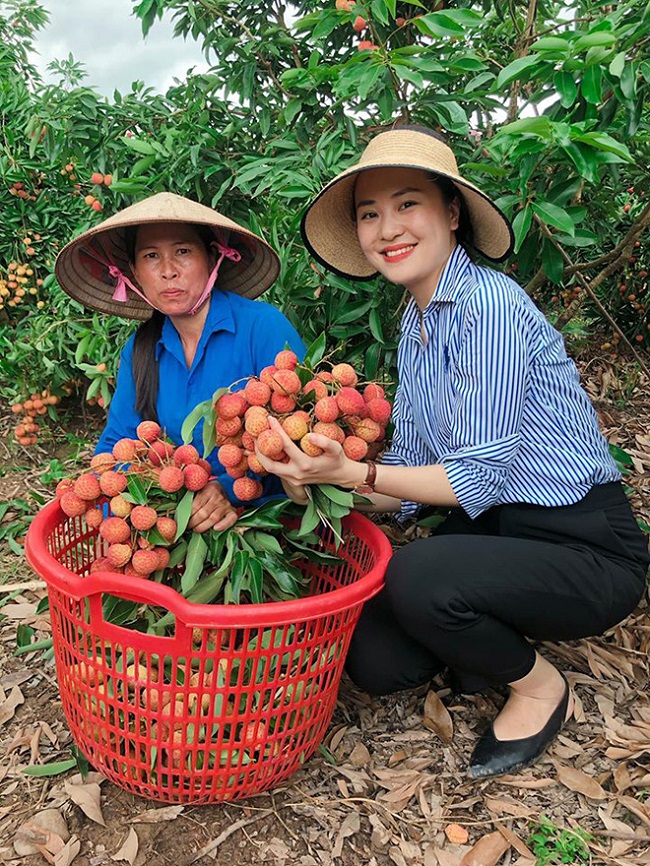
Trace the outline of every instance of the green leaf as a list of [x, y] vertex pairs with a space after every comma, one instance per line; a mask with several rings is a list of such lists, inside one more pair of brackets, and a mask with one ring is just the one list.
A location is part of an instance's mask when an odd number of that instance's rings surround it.
[[193, 533], [188, 545], [184, 571], [181, 577], [181, 589], [184, 596], [195, 586], [202, 572], [208, 550], [208, 546], [201, 533]]
[[320, 519], [314, 503], [313, 499], [310, 499], [300, 524], [299, 531], [300, 536], [306, 535], [312, 532], [320, 523]]
[[584, 70], [581, 86], [581, 92], [585, 100], [589, 103], [595, 105], [600, 103], [602, 96], [602, 72], [600, 66], [591, 66]]
[[575, 51], [580, 51], [584, 49], [588, 49], [595, 46], [610, 46], [615, 44], [617, 40], [616, 35], [612, 32], [600, 30], [586, 34], [580, 37], [573, 43], [572, 48]]
[[539, 39], [532, 43], [529, 50], [539, 52], [560, 52], [564, 53], [569, 51], [571, 46], [569, 42], [561, 37], [547, 36]]
[[503, 87], [515, 80], [520, 80], [527, 81], [529, 76], [524, 74], [540, 64], [540, 58], [536, 55], [527, 55], [516, 59], [501, 70], [498, 76], [496, 85], [498, 89]]
[[562, 279], [564, 267], [564, 262], [562, 256], [553, 243], [545, 239], [542, 250], [542, 264], [544, 271], [552, 283], [556, 285], [560, 283]]
[[119, 140], [130, 149], [138, 153], [145, 155], [151, 155], [156, 154], [156, 150], [150, 142], [131, 136], [124, 136]]
[[199, 403], [187, 416], [184, 420], [181, 429], [181, 435], [183, 444], [191, 444], [193, 439], [193, 434], [195, 429], [198, 424], [212, 413], [214, 409], [214, 404], [220, 395], [227, 392], [228, 388], [223, 388], [217, 391], [214, 398]]
[[30, 776], [38, 777], [55, 776], [69, 771], [77, 766], [77, 762], [75, 758], [43, 765], [34, 765], [28, 766], [22, 769], [23, 773]]
[[174, 516], [177, 526], [176, 536], [174, 540], [177, 541], [183, 534], [187, 528], [191, 515], [194, 496], [194, 492], [188, 490], [184, 495], [177, 507]]
[[570, 108], [574, 103], [578, 94], [578, 88], [572, 75], [567, 72], [562, 70], [557, 72], [553, 79], [554, 85], [561, 98], [561, 104], [563, 108]]
[[306, 366], [312, 369], [321, 361], [325, 353], [327, 344], [327, 340], [325, 332], [321, 332], [317, 338], [313, 341], [307, 349], [303, 363]]
[[501, 135], [513, 135], [516, 133], [521, 133], [535, 135], [548, 140], [551, 136], [551, 122], [549, 118], [545, 116], [524, 118], [505, 125], [501, 129], [498, 134]]
[[127, 489], [134, 502], [139, 505], [147, 505], [147, 495], [148, 491], [146, 486], [142, 480], [136, 475], [127, 475]]
[[546, 201], [542, 202], [532, 202], [533, 211], [541, 218], [543, 222], [571, 235], [575, 233], [575, 225], [569, 214], [563, 209], [549, 202]]
[[527, 205], [517, 213], [512, 223], [513, 230], [515, 237], [514, 253], [518, 252], [526, 237], [531, 226], [533, 213], [530, 206]]
[[329, 484], [319, 484], [317, 488], [322, 495], [328, 499], [350, 509], [353, 505], [353, 495], [352, 491], [344, 490]]

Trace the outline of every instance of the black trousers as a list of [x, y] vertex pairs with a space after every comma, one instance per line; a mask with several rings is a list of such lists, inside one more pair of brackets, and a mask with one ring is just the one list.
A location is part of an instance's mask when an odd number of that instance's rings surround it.
[[460, 509], [454, 509], [434, 536], [409, 543], [396, 551], [388, 567], [385, 590], [364, 606], [348, 655], [347, 672], [361, 689], [374, 694], [385, 694], [422, 685], [446, 667], [450, 668], [455, 688], [466, 693], [515, 681], [530, 672], [536, 655], [530, 640], [569, 640], [600, 634], [627, 616], [636, 607], [643, 593], [649, 561], [647, 542], [635, 519], [620, 482], [596, 486], [580, 502], [569, 506], [504, 505], [492, 508], [473, 521]]

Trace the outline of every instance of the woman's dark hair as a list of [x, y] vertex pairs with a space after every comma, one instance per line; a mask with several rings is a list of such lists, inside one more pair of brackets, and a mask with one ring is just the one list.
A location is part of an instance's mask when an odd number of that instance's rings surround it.
[[459, 209], [458, 227], [455, 231], [456, 240], [470, 254], [475, 252], [474, 243], [474, 232], [466, 201], [457, 185], [448, 178], [431, 172], [427, 172], [430, 181], [435, 184], [440, 189], [445, 205], [451, 205], [454, 201], [458, 201]]
[[[158, 421], [156, 406], [159, 386], [159, 369], [156, 357], [156, 346], [161, 336], [165, 315], [155, 309], [150, 319], [140, 325], [135, 335], [132, 358], [132, 369], [136, 395], [135, 402], [135, 410], [145, 420]], [[138, 226], [130, 226], [125, 229], [124, 238], [130, 264], [134, 262]], [[213, 231], [207, 225], [191, 224], [202, 241], [209, 255], [212, 250], [211, 245], [215, 238]]]

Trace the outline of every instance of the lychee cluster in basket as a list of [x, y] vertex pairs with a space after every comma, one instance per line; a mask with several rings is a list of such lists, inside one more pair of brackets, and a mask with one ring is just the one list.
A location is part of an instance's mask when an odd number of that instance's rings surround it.
[[[299, 563], [305, 560], [330, 561], [320, 548], [320, 541], [296, 529], [297, 517], [287, 520], [294, 505], [287, 499], [276, 499], [241, 509], [235, 527], [196, 533], [189, 526], [195, 493], [209, 484], [211, 468], [192, 444], [176, 446], [167, 440], [158, 423], [144, 420], [137, 428], [137, 439], [120, 439], [111, 452], [95, 455], [90, 462], [90, 470], [58, 483], [56, 493], [62, 510], [68, 517], [83, 519], [88, 530], [96, 535], [95, 556], [88, 569], [89, 573], [110, 571], [165, 583], [195, 603], [257, 603], [298, 598], [308, 590], [309, 580]], [[125, 626], [145, 618], [144, 629], [161, 634], [172, 624], [169, 616], [160, 616], [152, 609], [125, 602], [130, 607], [119, 612]]]
[[[375, 457], [383, 447], [391, 406], [382, 387], [375, 383], [363, 383], [350, 363], [332, 364], [322, 360], [323, 341], [317, 341], [308, 351], [304, 362], [300, 363], [294, 352], [286, 349], [277, 354], [273, 364], [263, 369], [258, 376], [237, 382], [215, 393], [212, 400], [198, 407], [188, 418], [182, 432], [184, 441], [190, 441], [196, 424], [203, 418], [205, 454], [217, 445], [219, 461], [234, 480], [233, 491], [241, 501], [258, 498], [263, 490], [257, 477], [267, 474], [256, 455], [256, 446], [263, 455], [277, 461], [287, 460], [281, 436], [269, 426], [269, 417], [276, 417], [286, 433], [307, 455], [318, 456], [324, 452], [310, 440], [309, 433], [317, 433], [339, 442], [348, 458], [359, 461]], [[321, 520], [333, 526], [353, 507], [353, 494], [328, 485], [313, 485], [307, 490], [311, 500], [304, 518], [310, 526]]]
[[[56, 495], [65, 514], [71, 517], [84, 517], [88, 527], [97, 530], [104, 543], [105, 554], [92, 563], [91, 571], [108, 570], [146, 577], [169, 566], [170, 557], [169, 547], [185, 529], [191, 513], [191, 500], [195, 492], [204, 488], [210, 479], [211, 467], [192, 445], [175, 446], [164, 438], [161, 427], [154, 421], [143, 421], [137, 428], [137, 439], [123, 438], [116, 443], [111, 453], [101, 453], [92, 457], [89, 472], [58, 482]], [[186, 505], [180, 512], [186, 526], [178, 526], [178, 507], [184, 496]]]

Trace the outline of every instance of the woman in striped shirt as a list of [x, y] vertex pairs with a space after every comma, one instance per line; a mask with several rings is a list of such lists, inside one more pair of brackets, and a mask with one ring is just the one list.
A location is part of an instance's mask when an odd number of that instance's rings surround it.
[[392, 444], [379, 465], [350, 461], [336, 442], [311, 433], [324, 455], [313, 459], [302, 453], [276, 425], [291, 459], [286, 465], [260, 458], [296, 501], [304, 501], [303, 485], [328, 482], [370, 493], [374, 510], [398, 510], [403, 518], [414, 516], [422, 505], [449, 506], [449, 516], [432, 537], [413, 542], [397, 550], [388, 568], [385, 590], [365, 607], [352, 642], [347, 669], [357, 684], [371, 693], [384, 694], [423, 684], [447, 667], [458, 690], [468, 692], [507, 684], [510, 693], [501, 711], [478, 740], [468, 770], [474, 778], [510, 772], [539, 758], [572, 713], [573, 700], [565, 678], [529, 641], [568, 640], [602, 633], [633, 611], [644, 590], [648, 550], [623, 491], [620, 476], [560, 334], [551, 327], [520, 286], [501, 272], [474, 264], [468, 250], [500, 262], [512, 251], [512, 231], [506, 218], [487, 196], [459, 174], [453, 153], [439, 136], [422, 127], [398, 127], [374, 137], [358, 162], [329, 183], [306, 211], [302, 227], [307, 248], [330, 270], [352, 279], [370, 279], [378, 273], [407, 289], [411, 297], [402, 320]]

